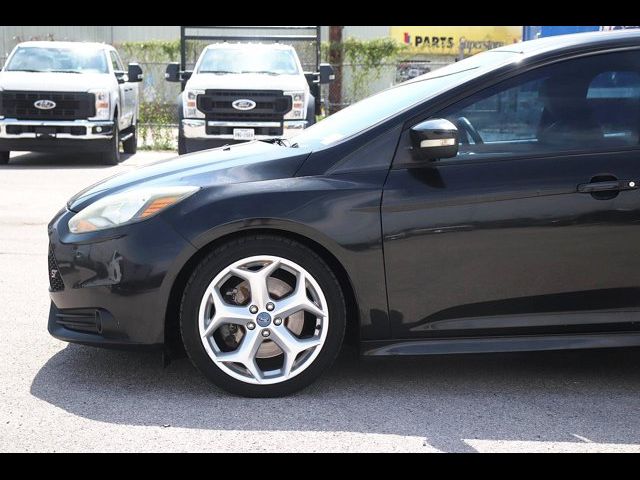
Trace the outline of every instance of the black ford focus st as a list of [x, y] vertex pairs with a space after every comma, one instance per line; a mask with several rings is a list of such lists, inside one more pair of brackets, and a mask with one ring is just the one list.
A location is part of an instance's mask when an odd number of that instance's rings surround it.
[[275, 396], [291, 393], [313, 382], [335, 358], [348, 331], [366, 356], [565, 349], [640, 345], [640, 34], [630, 31], [566, 36], [511, 45], [475, 56], [384, 91], [339, 112], [288, 141], [251, 142], [188, 155], [115, 176], [76, 194], [49, 224], [50, 333], [65, 341], [101, 346], [166, 346], [178, 340], [201, 372], [222, 388], [246, 396]]

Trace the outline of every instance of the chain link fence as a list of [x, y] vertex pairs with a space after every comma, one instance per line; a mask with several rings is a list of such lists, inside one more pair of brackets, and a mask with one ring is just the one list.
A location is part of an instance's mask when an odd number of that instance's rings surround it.
[[323, 116], [327, 116], [349, 105], [397, 84], [427, 73], [450, 64], [454, 60], [402, 60], [391, 63], [384, 63], [372, 70], [360, 64], [345, 63], [341, 65], [333, 65], [336, 77], [332, 83], [322, 86]]

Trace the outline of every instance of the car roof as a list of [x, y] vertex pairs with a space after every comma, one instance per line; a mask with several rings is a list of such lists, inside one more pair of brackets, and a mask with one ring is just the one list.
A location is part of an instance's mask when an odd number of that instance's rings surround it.
[[93, 42], [67, 41], [26, 41], [18, 44], [17, 46], [24, 47], [45, 47], [43, 48], [52, 47], [75, 48], [89, 47], [100, 48], [113, 48], [112, 46], [104, 43]]
[[548, 52], [558, 53], [566, 50], [604, 48], [621, 44], [628, 45], [636, 45], [640, 46], [640, 29], [627, 29], [625, 30], [599, 31], [562, 35], [546, 37], [507, 45], [491, 50], [497, 52], [511, 52], [518, 53], [528, 56], [533, 56], [542, 55]]
[[258, 48], [260, 49], [277, 50], [293, 50], [294, 48], [290, 45], [275, 43], [253, 43], [225, 42], [221, 42], [208, 45], [206, 48], [209, 49], [221, 48], [230, 47], [251, 50]]

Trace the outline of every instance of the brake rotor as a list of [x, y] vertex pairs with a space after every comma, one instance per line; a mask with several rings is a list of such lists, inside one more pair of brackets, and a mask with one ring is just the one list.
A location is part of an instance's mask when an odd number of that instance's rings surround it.
[[[292, 292], [293, 287], [284, 281], [270, 276], [267, 281], [267, 287], [270, 294], [274, 298], [281, 298]], [[225, 344], [234, 348], [239, 345], [243, 335], [242, 329], [229, 325], [224, 325], [220, 328]], [[263, 341], [256, 354], [256, 358], [273, 358], [283, 353], [276, 343], [270, 340]], [[250, 298], [250, 288], [247, 281], [241, 281], [235, 288], [230, 296], [233, 298], [234, 303], [241, 305], [246, 304]], [[304, 311], [299, 311], [284, 320], [287, 327], [292, 333], [299, 336], [303, 330], [304, 324]]]

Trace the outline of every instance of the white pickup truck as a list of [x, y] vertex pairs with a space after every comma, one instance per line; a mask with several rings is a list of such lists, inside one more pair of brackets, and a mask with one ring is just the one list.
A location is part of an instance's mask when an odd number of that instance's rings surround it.
[[318, 77], [317, 83], [327, 83], [333, 71], [329, 65], [321, 65], [321, 72], [314, 74], [304, 72], [295, 49], [291, 46], [273, 43], [224, 43], [210, 44], [202, 52], [193, 70], [180, 72], [180, 65], [176, 63], [168, 65], [165, 77], [169, 81], [186, 83], [179, 99], [178, 113], [179, 117], [178, 150], [180, 154], [256, 139], [289, 138], [315, 122], [317, 101], [310, 91], [309, 82], [313, 80], [314, 75]]
[[120, 159], [120, 142], [126, 153], [135, 153], [137, 143], [136, 126], [139, 102], [138, 82], [142, 81], [142, 70], [138, 64], [129, 64], [126, 71], [116, 50], [110, 45], [94, 43], [43, 41], [19, 43], [10, 54], [0, 74], [0, 164], [9, 163], [10, 151], [77, 151], [99, 152], [104, 163], [117, 164]]

